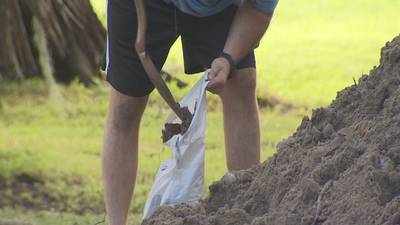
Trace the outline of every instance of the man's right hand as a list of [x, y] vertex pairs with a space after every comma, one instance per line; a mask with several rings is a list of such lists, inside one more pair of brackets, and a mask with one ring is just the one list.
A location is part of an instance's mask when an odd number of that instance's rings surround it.
[[215, 59], [212, 63], [211, 68], [208, 74], [208, 76], [209, 82], [207, 86], [207, 90], [214, 94], [220, 94], [224, 87], [227, 81], [230, 72], [230, 65], [227, 59], [223, 58], [224, 57], [220, 57]]

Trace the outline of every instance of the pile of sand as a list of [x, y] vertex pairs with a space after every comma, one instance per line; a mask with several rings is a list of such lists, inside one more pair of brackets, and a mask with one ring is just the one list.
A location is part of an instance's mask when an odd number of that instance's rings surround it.
[[400, 37], [397, 37], [382, 49], [380, 66], [373, 69], [369, 76], [360, 77], [359, 83], [345, 89], [339, 93], [336, 100], [328, 107], [315, 110], [311, 119], [306, 117], [293, 136], [277, 145], [277, 154], [258, 167], [225, 176], [222, 180], [210, 186], [210, 196], [202, 202], [194, 206], [180, 205], [173, 207], [163, 207], [151, 218], [143, 222], [144, 225], [312, 225], [400, 225]]

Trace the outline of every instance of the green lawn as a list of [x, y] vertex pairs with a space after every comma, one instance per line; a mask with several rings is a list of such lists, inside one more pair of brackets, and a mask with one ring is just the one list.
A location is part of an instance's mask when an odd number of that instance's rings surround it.
[[[23, 189], [16, 192], [10, 189], [0, 190], [0, 195], [4, 197], [0, 202], [1, 204], [10, 205], [15, 197], [26, 205], [33, 205], [45, 210], [47, 206], [43, 201], [44, 195], [51, 199], [50, 206], [57, 208], [62, 208], [68, 211], [75, 210], [80, 213], [89, 210], [101, 213], [103, 209], [100, 175], [100, 150], [107, 105], [107, 89], [103, 86], [90, 89], [86, 89], [76, 83], [66, 88], [61, 86], [66, 105], [62, 109], [48, 101], [43, 83], [38, 81], [32, 81], [23, 85], [23, 91], [14, 84], [0, 85], [0, 93], [3, 97], [0, 124], [0, 164], [1, 178], [12, 185], [20, 175], [27, 175], [34, 180], [38, 180], [35, 184], [38, 188]], [[132, 213], [140, 213], [160, 162], [170, 157], [170, 152], [161, 143], [161, 127], [168, 112], [166, 108], [157, 106], [158, 101], [150, 101], [151, 106], [147, 109], [142, 123], [140, 160], [138, 180], [132, 209]], [[222, 118], [217, 105], [210, 103], [210, 108], [217, 108], [209, 112], [207, 124], [206, 186], [221, 177], [226, 172], [222, 131]], [[297, 111], [289, 112], [282, 116], [279, 111], [261, 110], [263, 137], [263, 160], [273, 154], [275, 145], [284, 137], [288, 136], [294, 130], [300, 119], [300, 115]], [[44, 214], [45, 217], [53, 214]]]
[[[276, 96], [283, 100], [314, 107], [328, 104], [335, 96], [337, 91], [353, 83], [353, 77], [357, 79], [363, 74], [368, 73], [372, 66], [378, 64], [380, 48], [389, 40], [400, 33], [400, 16], [399, 12], [400, 1], [386, 0], [377, 1], [369, 0], [355, 0], [351, 1], [341, 0], [332, 1], [310, 0], [301, 1], [295, 0], [281, 0], [278, 6], [270, 28], [256, 52], [259, 77], [258, 82], [258, 93], [263, 96]], [[166, 70], [183, 78], [183, 67], [180, 42], [177, 41], [165, 66]], [[105, 0], [92, 0], [94, 7], [105, 25]]]
[[[22, 208], [0, 209], [0, 224], [22, 224], [27, 221], [32, 224], [93, 224], [102, 219], [103, 211], [100, 175], [100, 150], [108, 99], [108, 86], [102, 83], [96, 88], [86, 89], [77, 83], [67, 86], [59, 86], [65, 100], [61, 103], [51, 102], [48, 98], [46, 88], [42, 81], [32, 80], [21, 85], [13, 83], [0, 83], [0, 205], [10, 206], [16, 202], [27, 206], [32, 205], [41, 210], [24, 212]], [[354, 79], [367, 72], [378, 63], [380, 46], [400, 32], [399, 16], [400, 1], [384, 0], [378, 2], [370, 0], [339, 1], [325, 1], [309, 0], [305, 1], [281, 0], [270, 29], [257, 50], [258, 64], [258, 93], [260, 97], [276, 98], [283, 102], [307, 108], [296, 108], [284, 113], [280, 110], [261, 109], [263, 160], [274, 153], [277, 142], [291, 134], [300, 122], [302, 115], [309, 113], [310, 108], [326, 105], [335, 97], [337, 91], [352, 83]], [[137, 222], [155, 173], [161, 161], [169, 157], [170, 152], [162, 146], [160, 139], [161, 126], [168, 113], [165, 104], [159, 99], [158, 94], [152, 94], [150, 106], [146, 111], [140, 137], [141, 146], [139, 172], [132, 209], [131, 222]], [[222, 119], [217, 98], [210, 96], [206, 141], [206, 186], [223, 175], [226, 171], [222, 132]], [[192, 84], [197, 80], [199, 76], [183, 77], [183, 66], [180, 47], [177, 43], [173, 48], [165, 66], [165, 70]], [[105, 24], [105, 0], [91, 0], [100, 18]], [[174, 95], [181, 97], [188, 89], [179, 89], [171, 84]], [[58, 213], [48, 209], [49, 205], [68, 213]], [[11, 185], [25, 183], [17, 189]]]

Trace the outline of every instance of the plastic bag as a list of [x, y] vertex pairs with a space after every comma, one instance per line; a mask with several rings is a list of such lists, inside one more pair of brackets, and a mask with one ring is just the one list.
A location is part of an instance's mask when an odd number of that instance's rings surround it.
[[[180, 203], [186, 203], [191, 204], [196, 202], [202, 197], [204, 185], [204, 160], [205, 146], [204, 142], [206, 118], [206, 101], [207, 71], [204, 76], [200, 79], [187, 95], [180, 101], [180, 106], [187, 106], [193, 115], [193, 119], [188, 129], [183, 135], [179, 134], [175, 135], [169, 140], [165, 144], [171, 148], [173, 154], [173, 158], [162, 163], [159, 169], [144, 209], [144, 218], [149, 218], [161, 205], [172, 205]], [[171, 114], [166, 123], [180, 123], [180, 119], [175, 114]]]

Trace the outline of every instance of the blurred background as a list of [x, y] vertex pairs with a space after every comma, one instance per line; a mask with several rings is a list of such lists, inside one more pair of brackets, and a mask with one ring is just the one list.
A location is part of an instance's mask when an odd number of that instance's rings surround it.
[[[0, 225], [21, 224], [93, 224], [103, 220], [104, 210], [100, 169], [100, 158], [103, 129], [107, 112], [109, 87], [99, 69], [105, 44], [106, 0], [51, 1], [0, 0]], [[262, 140], [262, 159], [265, 160], [274, 153], [276, 144], [293, 133], [304, 115], [310, 115], [313, 108], [327, 106], [335, 97], [338, 91], [356, 82], [361, 75], [368, 74], [370, 69], [379, 64], [380, 47], [400, 33], [400, 0], [358, 0], [348, 1], [304, 0], [281, 0], [269, 29], [257, 50], [258, 94], [261, 118]], [[140, 137], [140, 158], [138, 177], [130, 215], [130, 223], [135, 224], [140, 220], [143, 207], [159, 164], [170, 156], [170, 151], [163, 146], [160, 139], [162, 126], [169, 113], [167, 106], [154, 91], [144, 116]], [[221, 107], [218, 98], [209, 94], [206, 142], [206, 187], [226, 173]], [[174, 95], [180, 99], [201, 76], [184, 76], [180, 41], [178, 40], [172, 49], [163, 70], [172, 76], [168, 83]]]

